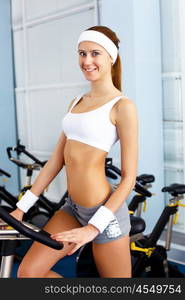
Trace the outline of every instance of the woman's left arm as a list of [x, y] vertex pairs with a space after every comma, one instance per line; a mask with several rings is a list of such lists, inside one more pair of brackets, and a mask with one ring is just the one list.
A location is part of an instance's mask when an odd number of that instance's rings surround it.
[[109, 209], [114, 213], [117, 211], [122, 204], [127, 198], [133, 188], [134, 188], [137, 174], [138, 152], [138, 125], [137, 110], [135, 104], [131, 100], [127, 99], [122, 99], [117, 102], [116, 109], [116, 125], [118, 134], [120, 141], [121, 163], [121, 180], [117, 188], [112, 194], [106, 203], [105, 206]]

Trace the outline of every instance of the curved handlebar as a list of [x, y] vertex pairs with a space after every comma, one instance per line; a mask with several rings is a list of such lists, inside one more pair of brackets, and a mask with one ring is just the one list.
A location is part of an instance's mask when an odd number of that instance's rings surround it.
[[[43, 162], [38, 159], [26, 150], [24, 145], [21, 145], [18, 140], [18, 145], [15, 147], [7, 147], [6, 151], [7, 149], [8, 158], [13, 162], [20, 167], [27, 168], [32, 166], [33, 169], [38, 169], [39, 167], [43, 167], [47, 161], [43, 161]], [[27, 164], [16, 158], [12, 157], [12, 151], [16, 151], [19, 156], [22, 152], [23, 153], [34, 161], [34, 164]]]
[[146, 197], [151, 197], [152, 195], [152, 193], [146, 189], [139, 183], [136, 181], [134, 189], [137, 193], [141, 194]]
[[57, 250], [61, 250], [63, 248], [63, 244], [61, 243], [59, 243], [51, 238], [49, 233], [35, 226], [32, 226], [32, 224], [28, 224], [30, 225], [29, 227], [25, 225], [25, 222], [23, 223], [19, 221], [9, 214], [6, 210], [1, 207], [0, 208], [0, 218], [4, 221], [25, 236], [30, 238], [31, 239], [39, 242], [52, 248]]
[[11, 177], [11, 175], [7, 172], [1, 169], [0, 170], [0, 176], [4, 175], [8, 177]]
[[[142, 194], [143, 196], [150, 197], [152, 196], [152, 193], [145, 188], [136, 180], [135, 186], [134, 189], [136, 192]], [[120, 176], [121, 176], [121, 170], [117, 167], [116, 166], [109, 164], [111, 165], [107, 165], [106, 167], [114, 172]]]

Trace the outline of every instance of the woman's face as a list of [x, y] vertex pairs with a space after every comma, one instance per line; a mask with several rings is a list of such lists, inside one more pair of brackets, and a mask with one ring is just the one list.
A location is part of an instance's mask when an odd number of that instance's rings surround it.
[[79, 58], [79, 63], [80, 67], [86, 78], [88, 80], [93, 82], [104, 78], [104, 76], [111, 76], [111, 66], [112, 60], [110, 56], [106, 50], [101, 46], [97, 43], [88, 41], [85, 41], [80, 43], [78, 48]]

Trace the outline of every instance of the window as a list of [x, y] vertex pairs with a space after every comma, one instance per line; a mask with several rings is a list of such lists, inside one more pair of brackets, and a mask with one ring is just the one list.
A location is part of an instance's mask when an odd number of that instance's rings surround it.
[[[184, 183], [184, 159], [185, 155], [184, 122], [185, 121], [183, 107], [183, 86], [184, 84], [182, 80], [183, 71], [181, 51], [182, 43], [181, 28], [182, 24], [180, 21], [181, 17], [180, 12], [180, 8], [181, 0], [160, 0], [161, 14], [161, 33], [162, 41], [161, 39], [162, 49], [162, 71], [163, 93], [163, 118], [164, 140], [164, 152], [165, 168], [164, 172], [165, 180], [165, 186], [174, 183]], [[179, 212], [180, 217], [177, 225], [175, 225], [174, 229], [180, 232], [185, 232], [185, 209], [180, 207]]]

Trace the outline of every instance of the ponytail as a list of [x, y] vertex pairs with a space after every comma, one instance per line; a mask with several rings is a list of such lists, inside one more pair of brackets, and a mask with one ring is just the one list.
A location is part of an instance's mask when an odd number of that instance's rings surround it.
[[118, 53], [118, 56], [116, 60], [116, 61], [112, 67], [111, 73], [112, 75], [112, 80], [115, 87], [121, 91], [122, 90], [121, 77], [122, 76], [121, 63], [120, 55]]

